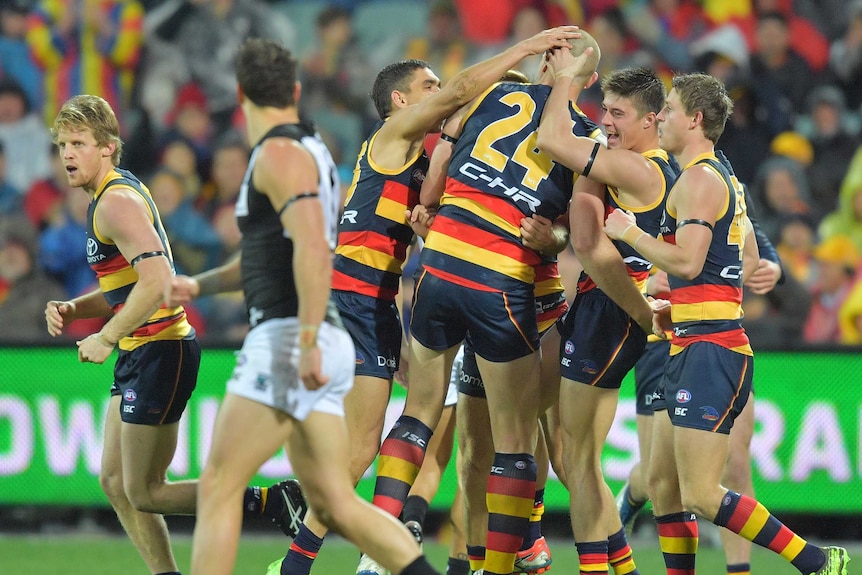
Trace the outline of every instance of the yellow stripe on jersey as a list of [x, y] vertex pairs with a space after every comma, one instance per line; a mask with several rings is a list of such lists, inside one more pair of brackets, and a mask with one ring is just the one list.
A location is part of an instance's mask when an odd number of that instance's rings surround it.
[[108, 275], [103, 276], [99, 278], [99, 286], [103, 292], [109, 292], [132, 284], [138, 281], [138, 273], [131, 267], [130, 266]]
[[447, 204], [455, 206], [465, 210], [483, 219], [493, 226], [500, 229], [509, 234], [515, 236], [520, 236], [520, 226], [513, 225], [512, 223], [493, 212], [481, 204], [468, 198], [455, 196], [444, 194], [440, 203], [442, 205]]
[[445, 254], [492, 270], [498, 273], [503, 274], [525, 283], [533, 283], [535, 276], [535, 271], [533, 267], [512, 258], [470, 244], [441, 233], [429, 234], [425, 249], [431, 249]]
[[406, 224], [406, 219], [405, 212], [407, 208], [404, 204], [398, 202], [382, 196], [378, 201], [377, 206], [374, 213], [379, 216], [393, 221], [400, 224]]
[[673, 304], [671, 310], [671, 318], [674, 324], [685, 322], [697, 322], [707, 320], [734, 320], [743, 317], [742, 307], [737, 302], [707, 301], [707, 302], [684, 304]]
[[401, 274], [401, 262], [389, 255], [369, 248], [364, 246], [355, 246], [343, 244], [337, 247], [335, 253], [362, 264], [382, 271]]

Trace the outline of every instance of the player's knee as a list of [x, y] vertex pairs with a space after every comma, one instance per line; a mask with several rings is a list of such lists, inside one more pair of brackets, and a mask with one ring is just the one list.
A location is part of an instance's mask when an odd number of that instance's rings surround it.
[[138, 511], [148, 513], [159, 513], [160, 511], [154, 496], [153, 490], [151, 486], [143, 485], [127, 485], [125, 487], [125, 493], [127, 498], [133, 507]]
[[112, 504], [118, 500], [125, 499], [125, 495], [122, 476], [118, 473], [113, 472], [109, 470], [103, 469], [99, 477], [99, 483], [102, 490]]

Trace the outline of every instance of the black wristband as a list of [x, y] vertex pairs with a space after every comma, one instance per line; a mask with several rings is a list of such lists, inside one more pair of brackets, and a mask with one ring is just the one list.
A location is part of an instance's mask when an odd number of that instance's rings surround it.
[[455, 144], [458, 142], [458, 138], [456, 138], [445, 133], [441, 132], [440, 139]]

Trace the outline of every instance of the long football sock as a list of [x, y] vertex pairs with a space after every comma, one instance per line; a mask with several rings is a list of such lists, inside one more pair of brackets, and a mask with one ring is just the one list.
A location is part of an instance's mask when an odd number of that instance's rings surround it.
[[662, 516], [655, 517], [658, 531], [660, 546], [668, 572], [677, 575], [695, 575], [695, 563], [698, 544], [698, 527], [695, 515], [686, 511]]
[[484, 573], [507, 575], [512, 573], [517, 553], [523, 541], [523, 535], [527, 529], [534, 502], [537, 468], [533, 456], [527, 453], [517, 454], [497, 453], [489, 477], [486, 499], [489, 516]]
[[414, 418], [402, 415], [398, 420], [382, 445], [378, 462], [377, 477], [372, 503], [396, 517], [400, 516], [405, 502], [423, 461], [429, 440], [433, 432], [427, 425]]
[[727, 490], [713, 523], [734, 532], [758, 545], [765, 547], [782, 556], [802, 573], [814, 573], [823, 565], [825, 558], [822, 549], [808, 543], [770, 514], [764, 506], [752, 498]]

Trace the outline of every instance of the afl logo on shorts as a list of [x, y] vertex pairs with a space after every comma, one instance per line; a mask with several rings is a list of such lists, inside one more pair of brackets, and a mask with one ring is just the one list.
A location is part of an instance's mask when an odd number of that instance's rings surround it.
[[520, 470], [522, 470], [526, 469], [527, 465], [524, 461], [520, 460], [519, 460], [515, 463], [515, 467]]
[[572, 354], [574, 351], [574, 345], [572, 341], [570, 340], [566, 340], [564, 350], [565, 354]]
[[131, 402], [135, 401], [137, 397], [135, 391], [131, 389], [129, 389], [124, 392], [124, 400], [130, 402]]
[[689, 402], [692, 398], [691, 393], [686, 390], [682, 389], [677, 392], [676, 397], [676, 401], [679, 403], [685, 403]]
[[86, 252], [88, 257], [94, 256], [98, 248], [97, 242], [92, 238], [88, 238], [87, 241]]

